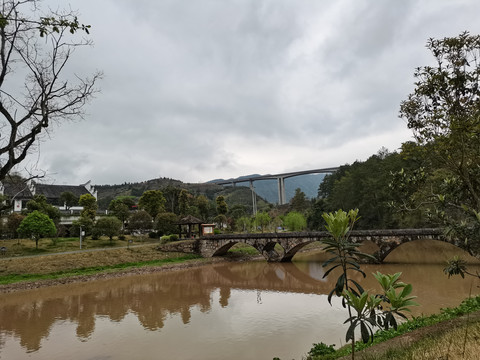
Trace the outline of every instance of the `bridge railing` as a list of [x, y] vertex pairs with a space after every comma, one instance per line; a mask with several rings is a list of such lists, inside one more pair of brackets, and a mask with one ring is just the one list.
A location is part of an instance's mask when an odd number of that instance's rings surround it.
[[[230, 234], [219, 234], [200, 237], [201, 239], [208, 240], [239, 239], [255, 239], [296, 238], [300, 237], [309, 238], [325, 238], [331, 235], [326, 231], [313, 231], [311, 232], [289, 232], [267, 233], [252, 233]], [[354, 237], [383, 236], [418, 236], [439, 235], [443, 235], [443, 230], [439, 228], [423, 228], [419, 229], [391, 229], [369, 230], [353, 230], [350, 235]]]

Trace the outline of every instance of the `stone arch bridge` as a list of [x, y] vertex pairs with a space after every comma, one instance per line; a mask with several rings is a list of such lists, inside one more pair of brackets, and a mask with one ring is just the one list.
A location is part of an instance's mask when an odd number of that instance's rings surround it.
[[[244, 243], [255, 248], [269, 261], [289, 262], [297, 252], [310, 243], [329, 237], [328, 232], [323, 231], [319, 232], [264, 233], [248, 234], [237, 234], [215, 235], [198, 239], [191, 249], [205, 257], [220, 256], [226, 254], [228, 250], [237, 243]], [[405, 243], [420, 240], [436, 240], [449, 243], [462, 249], [474, 256], [478, 258], [480, 254], [473, 252], [464, 242], [447, 238], [443, 234], [442, 229], [427, 229], [374, 230], [358, 230], [352, 231], [350, 239], [354, 242], [370, 241], [377, 245], [379, 249], [373, 255], [379, 263], [383, 262], [386, 257], [396, 248]], [[275, 248], [277, 244], [281, 246], [283, 251], [278, 253]]]

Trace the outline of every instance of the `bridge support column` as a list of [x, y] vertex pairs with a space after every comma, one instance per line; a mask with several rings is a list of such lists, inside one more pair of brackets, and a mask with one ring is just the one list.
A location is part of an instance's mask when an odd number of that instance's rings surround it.
[[256, 195], [254, 187], [253, 182], [254, 181], [250, 180], [250, 187], [252, 194], [252, 210], [254, 217], [257, 213], [257, 206]]
[[285, 181], [284, 177], [279, 177], [277, 178], [278, 184], [278, 191], [279, 201], [279, 205], [283, 205], [286, 204], [286, 198], [285, 185]]

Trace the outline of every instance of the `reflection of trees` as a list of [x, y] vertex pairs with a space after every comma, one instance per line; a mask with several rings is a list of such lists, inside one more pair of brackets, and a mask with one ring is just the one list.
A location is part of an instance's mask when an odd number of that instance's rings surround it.
[[[102, 316], [107, 317], [112, 321], [120, 321], [130, 312], [135, 314], [144, 328], [151, 330], [156, 330], [163, 327], [168, 314], [179, 314], [185, 324], [189, 322], [191, 315], [190, 311], [191, 307], [197, 305], [202, 312], [210, 311], [210, 292], [214, 289], [205, 287], [199, 282], [200, 275], [198, 271], [166, 272], [160, 276], [133, 277], [103, 282], [103, 288], [96, 288], [92, 292], [87, 283], [83, 285], [81, 293], [69, 295], [69, 286], [63, 287], [63, 293], [56, 292], [56, 298], [49, 297], [48, 293], [42, 292], [43, 298], [37, 295], [38, 291], [33, 291], [15, 294], [1, 295], [6, 298], [12, 296], [12, 301], [2, 301], [0, 308], [0, 334], [12, 334], [20, 339], [20, 345], [30, 351], [35, 351], [40, 348], [41, 340], [48, 336], [52, 327], [55, 322], [68, 320], [77, 324], [76, 335], [82, 340], [89, 339], [95, 328], [95, 316]], [[31, 302], [31, 298], [39, 299]]]
[[[323, 273], [322, 268], [311, 266], [307, 263], [274, 263], [257, 262], [220, 264], [186, 270], [106, 280], [0, 295], [0, 344], [5, 341], [4, 334], [10, 334], [20, 339], [20, 345], [30, 351], [39, 350], [43, 338], [47, 337], [56, 321], [67, 321], [77, 324], [76, 335], [81, 341], [88, 341], [95, 329], [96, 317], [101, 316], [117, 322], [122, 321], [128, 313], [135, 314], [143, 328], [153, 331], [163, 328], [167, 318], [174, 314], [178, 315], [185, 325], [190, 322], [192, 308], [196, 307], [199, 311], [208, 312], [211, 308], [211, 292], [219, 288], [219, 304], [223, 307], [228, 307], [231, 295], [231, 289], [240, 289], [325, 294], [334, 286], [335, 274], [325, 279], [318, 279]], [[442, 274], [441, 267], [408, 264], [408, 266], [388, 264], [379, 266], [364, 265], [363, 268], [367, 274], [367, 279], [354, 278], [362, 283], [365, 288], [375, 288], [376, 284], [371, 273], [379, 270], [385, 273], [403, 272], [402, 280], [412, 283], [420, 304], [431, 303], [432, 299], [442, 301], [452, 298], [452, 293], [457, 293], [458, 299], [469, 294], [470, 281], [452, 281]]]

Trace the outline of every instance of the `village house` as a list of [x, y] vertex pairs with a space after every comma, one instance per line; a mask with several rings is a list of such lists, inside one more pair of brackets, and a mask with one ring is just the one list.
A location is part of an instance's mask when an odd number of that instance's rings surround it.
[[[20, 212], [26, 207], [26, 203], [38, 194], [43, 195], [46, 197], [48, 203], [57, 207], [61, 210], [67, 210], [66, 205], [61, 202], [60, 199], [61, 194], [65, 192], [69, 192], [78, 197], [85, 194], [90, 194], [97, 198], [97, 192], [89, 180], [86, 184], [76, 185], [61, 185], [41, 184], [31, 181], [27, 182], [10, 182], [0, 183], [0, 195], [6, 195], [12, 202], [12, 212]], [[70, 207], [70, 211], [77, 211], [82, 210], [82, 207], [78, 206]]]

